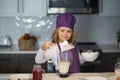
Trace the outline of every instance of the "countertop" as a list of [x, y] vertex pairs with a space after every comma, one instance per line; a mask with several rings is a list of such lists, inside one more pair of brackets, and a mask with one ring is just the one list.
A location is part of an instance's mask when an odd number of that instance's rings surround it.
[[[115, 73], [109, 72], [106, 72], [102, 73], [80, 73], [68, 74], [70, 75], [66, 78], [60, 78], [58, 74], [54, 73], [47, 73], [43, 74], [43, 76], [42, 80], [84, 80], [82, 79], [78, 79], [80, 78], [84, 78], [84, 79], [88, 77], [92, 77], [95, 76], [100, 77], [104, 77], [108, 79], [109, 80], [110, 77], [115, 75], [113, 74]], [[32, 78], [32, 74], [31, 73], [27, 74], [28, 73], [25, 74], [24, 72], [23, 74], [16, 74], [19, 75], [19, 79], [20, 77], [21, 75], [21, 78], [22, 78], [22, 75], [28, 75], [28, 77], [27, 78], [29, 79], [21, 79], [19, 80], [31, 80]], [[7, 78], [10, 78], [10, 76], [15, 75], [17, 75], [15, 74], [0, 74], [0, 76]], [[13, 79], [16, 80], [18, 79]], [[95, 80], [96, 80], [96, 79], [95, 78]], [[98, 78], [98, 80], [99, 80], [99, 79]]]
[[101, 48], [104, 53], [106, 52], [110, 52], [108, 53], [113, 52], [119, 52], [120, 54], [120, 46], [119, 49], [117, 45], [109, 44], [105, 45], [107, 44], [102, 44], [104, 45], [99, 45], [100, 49]]
[[[14, 53], [21, 54], [28, 54], [29, 53], [36, 54], [39, 48], [38, 48], [34, 51], [21, 51], [19, 50], [18, 45], [14, 45], [11, 47], [4, 48], [6, 47], [2, 48], [0, 46], [0, 55], [2, 53], [7, 54], [11, 53], [9, 54], [16, 54]], [[117, 45], [97, 45], [102, 49], [103, 53], [108, 52], [120, 52], [120, 47], [119, 49]]]
[[35, 51], [20, 51], [18, 45], [13, 45], [9, 47], [0, 47], [0, 55], [1, 53], [4, 54], [27, 54], [29, 53], [36, 54], [38, 50], [37, 48]]

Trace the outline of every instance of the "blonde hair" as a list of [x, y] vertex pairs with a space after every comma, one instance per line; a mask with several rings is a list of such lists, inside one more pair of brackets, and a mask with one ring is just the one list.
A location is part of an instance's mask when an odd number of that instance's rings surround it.
[[[52, 35], [52, 42], [54, 43], [58, 43], [59, 42], [58, 31], [59, 28], [56, 28]], [[67, 41], [70, 43], [74, 43], [76, 40], [76, 34], [74, 30], [72, 30], [72, 34], [70, 39]]]

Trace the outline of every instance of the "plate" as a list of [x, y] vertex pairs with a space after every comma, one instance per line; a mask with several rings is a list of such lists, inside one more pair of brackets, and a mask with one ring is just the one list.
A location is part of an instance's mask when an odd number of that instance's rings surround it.
[[30, 79], [30, 75], [24, 74], [12, 74], [14, 75], [10, 75], [9, 78], [11, 80], [18, 80], [18, 79], [22, 80], [26, 80]]
[[[118, 76], [111, 76], [111, 77], [109, 77], [109, 80], [116, 80], [116, 79]], [[120, 77], [120, 76], [119, 77]]]
[[90, 80], [109, 80], [107, 78], [99, 76], [90, 76], [92, 77], [88, 77], [85, 79]]
[[1, 75], [0, 80], [8, 80], [8, 78], [4, 77], [3, 78]]

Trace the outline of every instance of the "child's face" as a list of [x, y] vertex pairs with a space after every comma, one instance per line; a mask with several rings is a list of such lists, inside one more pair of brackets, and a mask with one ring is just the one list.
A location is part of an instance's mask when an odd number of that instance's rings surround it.
[[72, 33], [72, 29], [65, 27], [59, 27], [58, 32], [59, 41], [62, 42], [67, 40], [68, 41], [71, 37]]

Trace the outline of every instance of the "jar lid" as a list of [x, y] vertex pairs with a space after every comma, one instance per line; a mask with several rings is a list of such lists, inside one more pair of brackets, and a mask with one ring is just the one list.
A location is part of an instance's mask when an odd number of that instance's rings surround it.
[[41, 65], [37, 64], [36, 64], [32, 66], [34, 67], [32, 68], [37, 69], [41, 69]]

